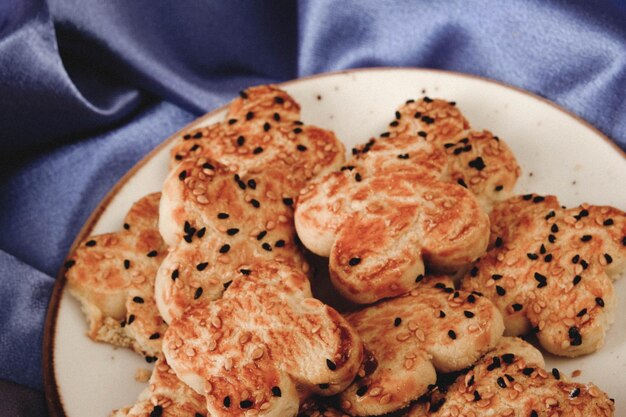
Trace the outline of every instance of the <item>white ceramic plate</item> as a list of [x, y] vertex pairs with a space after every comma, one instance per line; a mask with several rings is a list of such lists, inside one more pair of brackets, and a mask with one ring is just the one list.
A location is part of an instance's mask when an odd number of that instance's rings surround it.
[[[590, 125], [539, 97], [492, 81], [455, 73], [417, 69], [368, 69], [328, 74], [289, 82], [281, 85], [302, 104], [302, 120], [334, 131], [349, 148], [385, 131], [396, 107], [408, 99], [427, 95], [455, 101], [475, 129], [486, 128], [505, 139], [514, 152], [523, 170], [517, 189], [518, 193], [556, 194], [568, 206], [585, 202], [613, 205], [626, 210], [626, 193], [623, 187], [626, 177], [626, 155]], [[50, 415], [73, 417], [108, 416], [111, 410], [133, 403], [145, 385], [134, 380], [136, 369], [150, 367], [142, 358], [130, 351], [91, 341], [85, 335], [87, 327], [78, 303], [64, 291], [64, 280], [60, 273], [49, 310], [44, 349], [44, 371]], [[615, 322], [610, 331], [605, 345], [599, 352], [574, 360], [547, 357], [548, 367], [557, 367], [569, 376], [575, 370], [582, 371], [575, 381], [593, 381], [616, 400], [616, 415], [626, 415], [626, 291], [626, 282], [617, 282], [619, 303]], [[77, 237], [78, 242], [88, 235], [120, 230], [123, 217], [133, 202], [148, 193], [159, 190], [167, 172], [168, 151], [173, 141], [167, 140], [130, 171], [106, 197]], [[226, 111], [222, 108], [199, 119], [186, 127], [206, 125], [222, 120]]]

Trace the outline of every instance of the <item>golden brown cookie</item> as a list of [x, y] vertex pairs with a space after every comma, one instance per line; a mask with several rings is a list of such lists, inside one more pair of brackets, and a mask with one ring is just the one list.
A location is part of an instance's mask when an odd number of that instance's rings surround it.
[[[469, 124], [453, 102], [425, 97], [416, 101], [410, 100], [396, 111], [394, 120], [390, 123], [388, 132], [384, 132], [381, 139], [407, 135], [432, 143], [437, 150], [443, 151], [446, 157], [444, 177], [467, 188], [475, 194], [485, 209], [489, 210], [493, 203], [509, 196], [520, 174], [520, 169], [512, 152], [505, 142], [490, 132], [470, 130]], [[420, 161], [413, 158], [414, 163]]]
[[219, 298], [230, 281], [246, 274], [246, 265], [261, 260], [275, 260], [308, 272], [308, 266], [296, 242], [291, 199], [281, 198], [280, 190], [273, 179], [279, 174], [270, 167], [257, 174], [242, 176], [234, 174], [221, 164], [214, 161], [187, 159], [178, 165], [169, 175], [164, 184], [160, 210], [160, 229], [163, 236], [173, 247], [161, 266], [156, 279], [156, 301], [163, 318], [168, 322], [181, 315], [189, 305]]
[[110, 417], [209, 417], [207, 413], [204, 398], [179, 380], [163, 358], [159, 358], [155, 364], [148, 386], [140, 395], [135, 405], [114, 411]]
[[555, 197], [529, 194], [510, 198], [498, 204], [492, 212], [492, 249], [477, 262], [463, 281], [463, 288], [482, 292], [496, 304], [503, 314], [508, 335], [522, 335], [534, 330], [543, 348], [554, 354], [573, 357], [595, 351], [603, 344], [605, 333], [614, 318], [615, 296], [612, 280], [626, 267], [626, 214], [616, 208], [584, 205], [570, 209], [562, 209]]
[[310, 394], [333, 395], [345, 389], [353, 380], [363, 358], [363, 349], [359, 336], [343, 317], [333, 309], [312, 298], [308, 278], [297, 270], [278, 263], [258, 263], [250, 267], [250, 273], [243, 279], [235, 280], [219, 300], [192, 307], [180, 318], [172, 322], [165, 337], [163, 347], [166, 358], [180, 379], [206, 398], [207, 408], [211, 416], [240, 416], [253, 414], [261, 416], [296, 416], [300, 401]]
[[614, 415], [614, 404], [602, 391], [592, 384], [567, 383], [556, 368], [550, 372], [543, 370], [544, 364], [540, 353], [521, 339], [503, 338], [501, 345], [494, 351], [489, 353], [468, 373], [459, 377], [446, 393], [435, 392], [427, 403], [414, 405], [407, 417], [446, 416], [472, 416], [541, 417], [563, 416], [582, 417], [608, 417]]
[[[456, 184], [438, 181], [430, 168], [396, 164], [397, 158], [393, 159], [370, 152], [365, 157], [353, 158], [342, 170], [314, 180], [301, 192], [296, 205], [295, 222], [298, 235], [305, 246], [318, 255], [330, 257], [330, 274], [333, 285], [348, 299], [357, 303], [368, 303], [405, 293], [415, 286], [415, 277], [424, 273], [424, 263], [434, 271], [452, 272], [471, 262], [484, 253], [489, 239], [489, 221], [475, 197], [466, 189]], [[418, 147], [425, 154], [438, 154], [429, 144], [424, 143]], [[436, 158], [432, 158], [432, 165], [436, 164]]]
[[283, 198], [294, 198], [307, 180], [318, 174], [324, 174], [337, 168], [344, 160], [345, 148], [332, 132], [313, 126], [303, 124], [300, 120], [300, 107], [296, 101], [285, 92], [272, 85], [265, 85], [250, 88], [241, 92], [239, 97], [231, 103], [225, 121], [216, 124], [186, 132], [177, 140], [171, 152], [172, 158], [171, 168], [179, 162], [188, 158], [216, 160], [227, 166], [233, 174], [238, 173], [241, 177], [257, 173], [271, 166], [280, 174], [272, 179], [283, 190], [276, 197]]
[[160, 192], [142, 198], [134, 204], [124, 220], [124, 231], [89, 237], [79, 245], [74, 253], [65, 264], [69, 290], [80, 302], [89, 322], [88, 336], [95, 340], [130, 348], [152, 360], [161, 351], [161, 339], [166, 327], [157, 310], [154, 298], [154, 281], [157, 270], [167, 251], [157, 227]]
[[484, 354], [495, 347], [502, 335], [504, 328], [501, 315], [498, 310], [488, 299], [469, 292], [455, 290], [452, 281], [445, 277], [426, 277], [420, 286], [403, 296], [383, 301], [347, 316], [348, 321], [353, 325], [363, 340], [365, 347], [374, 357], [377, 365], [373, 371], [357, 380], [340, 395], [341, 406], [346, 413], [359, 416], [380, 415], [401, 409], [427, 392], [430, 385], [435, 383], [437, 378], [436, 371], [443, 372], [457, 371], [470, 366]]

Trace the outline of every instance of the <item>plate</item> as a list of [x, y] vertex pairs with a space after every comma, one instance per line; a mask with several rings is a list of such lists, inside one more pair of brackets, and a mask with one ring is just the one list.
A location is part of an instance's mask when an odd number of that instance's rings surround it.
[[[626, 178], [626, 154], [592, 126], [544, 99], [524, 91], [482, 78], [444, 71], [404, 68], [380, 68], [348, 71], [320, 75], [287, 82], [280, 85], [302, 105], [302, 121], [333, 130], [346, 145], [347, 149], [383, 132], [398, 106], [408, 99], [427, 95], [455, 101], [475, 129], [489, 129], [507, 141], [523, 169], [516, 193], [557, 194], [564, 205], [572, 206], [584, 202], [612, 205], [626, 210], [626, 193], [618, 187]], [[51, 300], [45, 330], [43, 359], [45, 387], [50, 414], [55, 417], [108, 416], [112, 410], [134, 403], [145, 384], [134, 381], [135, 371], [151, 368], [143, 359], [131, 351], [91, 341], [86, 335], [87, 325], [78, 303], [65, 290], [65, 279], [60, 271]], [[579, 382], [592, 381], [616, 400], [616, 415], [626, 415], [626, 391], [623, 386], [626, 369], [626, 282], [618, 282], [616, 286], [619, 300], [615, 322], [610, 330], [604, 347], [596, 353], [573, 360], [546, 356], [547, 367], [557, 367], [568, 376], [579, 370], [580, 375], [571, 379]], [[151, 192], [160, 190], [167, 171], [168, 152], [173, 143], [170, 136], [126, 174], [101, 202], [77, 237], [75, 244], [89, 235], [121, 230], [123, 217], [134, 201]], [[182, 130], [211, 124], [223, 119], [226, 108], [221, 108], [194, 121]]]

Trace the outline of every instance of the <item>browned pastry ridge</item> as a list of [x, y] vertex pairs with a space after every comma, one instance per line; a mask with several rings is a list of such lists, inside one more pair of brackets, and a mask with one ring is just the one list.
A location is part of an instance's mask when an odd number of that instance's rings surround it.
[[[319, 255], [329, 257], [331, 282], [346, 298], [357, 303], [368, 303], [405, 293], [416, 285], [415, 278], [424, 273], [424, 262], [435, 271], [452, 272], [480, 257], [486, 249], [489, 235], [489, 221], [473, 194], [465, 188], [453, 183], [439, 181], [439, 169], [445, 161], [444, 156], [426, 141], [407, 136], [400, 136], [376, 143], [366, 152], [351, 160], [339, 171], [314, 180], [301, 192], [296, 205], [295, 223], [298, 235], [307, 248]], [[422, 165], [408, 163], [396, 155], [400, 147], [426, 163]]]
[[[508, 197], [520, 174], [520, 168], [513, 154], [505, 142], [487, 130], [481, 131], [470, 130], [469, 124], [454, 102], [425, 97], [419, 100], [409, 100], [396, 111], [395, 118], [389, 125], [389, 130], [380, 136], [390, 138], [406, 135], [419, 137], [432, 144], [437, 151], [441, 151], [446, 155], [443, 173], [443, 178], [466, 187], [476, 195], [485, 210], [489, 211], [493, 203]], [[409, 162], [420, 163], [419, 158], [414, 158], [410, 152], [405, 160]]]
[[193, 306], [180, 318], [173, 320], [164, 338], [163, 351], [170, 365], [180, 379], [206, 398], [208, 414], [215, 417], [252, 415], [267, 416], [296, 416], [301, 400], [310, 394], [333, 395], [345, 389], [353, 380], [363, 360], [363, 348], [358, 334], [340, 314], [311, 296], [309, 279], [302, 273], [281, 263], [254, 263], [245, 278], [234, 281], [219, 300]]
[[372, 353], [377, 365], [373, 372], [358, 378], [350, 387], [340, 394], [341, 406], [346, 413], [358, 416], [380, 415], [401, 409], [428, 392], [430, 385], [437, 381], [436, 371], [443, 372], [459, 371], [470, 366], [499, 342], [505, 327], [500, 312], [487, 298], [466, 291], [455, 291], [452, 280], [446, 277], [428, 277], [424, 278], [420, 286], [403, 296], [383, 301], [347, 316], [348, 321], [353, 325], [363, 340], [366, 349]]
[[204, 417], [208, 417], [204, 398], [178, 379], [173, 371], [162, 357], [156, 361], [148, 386], [142, 391], [135, 405], [116, 410], [112, 413], [111, 417]]
[[142, 198], [133, 205], [124, 220], [124, 231], [89, 237], [79, 245], [74, 253], [66, 263], [69, 292], [80, 301], [89, 322], [88, 336], [95, 340], [131, 348], [137, 352], [146, 356], [148, 360], [154, 360], [161, 350], [161, 338], [167, 326], [159, 316], [154, 298], [154, 280], [157, 270], [167, 251], [157, 228], [160, 193], [154, 193]]
[[543, 359], [539, 351], [520, 339], [505, 337], [496, 350], [488, 354], [466, 374], [459, 377], [446, 393], [435, 392], [427, 403], [414, 405], [406, 417], [433, 417], [456, 416], [478, 417], [482, 415], [512, 417], [547, 417], [560, 416], [583, 417], [610, 417], [614, 415], [614, 405], [607, 395], [592, 384], [583, 384], [567, 382], [555, 368], [552, 372], [545, 372]]
[[554, 354], [573, 357], [595, 351], [603, 344], [605, 333], [613, 319], [616, 300], [612, 280], [626, 267], [626, 214], [614, 207], [581, 205], [577, 208], [563, 209], [554, 196], [545, 197], [533, 194], [510, 198], [496, 205], [491, 215], [491, 233], [492, 249], [477, 262], [463, 281], [463, 289], [481, 291], [494, 302], [503, 314], [507, 335], [522, 335], [534, 330], [543, 348]]

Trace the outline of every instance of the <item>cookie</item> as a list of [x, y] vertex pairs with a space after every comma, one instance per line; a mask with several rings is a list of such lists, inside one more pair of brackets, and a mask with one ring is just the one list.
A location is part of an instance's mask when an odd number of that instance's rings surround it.
[[463, 291], [455, 291], [452, 281], [445, 277], [426, 277], [418, 288], [413, 289], [409, 294], [380, 302], [355, 313], [351, 313], [346, 317], [360, 335], [367, 350], [371, 352], [376, 362], [375, 369], [359, 378], [340, 395], [340, 404], [344, 411], [355, 416], [379, 415], [402, 409], [427, 392], [430, 385], [435, 383], [437, 378], [436, 372], [449, 372], [461, 370], [470, 366], [498, 343], [504, 330], [501, 314], [489, 300], [479, 295]]
[[344, 160], [345, 147], [331, 131], [304, 124], [300, 121], [300, 107], [296, 101], [285, 92], [272, 85], [265, 85], [250, 88], [241, 92], [239, 97], [230, 104], [225, 121], [210, 126], [184, 132], [177, 140], [172, 149], [172, 168], [179, 162], [189, 158], [204, 158], [218, 161], [228, 167], [233, 174], [237, 173], [242, 176], [258, 173], [268, 167], [272, 167], [280, 174], [272, 179], [276, 184], [280, 184], [282, 191], [277, 197], [282, 198], [294, 198], [309, 178], [336, 169]]
[[548, 417], [555, 416], [596, 417], [614, 416], [614, 404], [601, 390], [592, 384], [583, 384], [567, 382], [555, 368], [550, 373], [543, 369], [544, 363], [540, 353], [526, 342], [516, 338], [503, 338], [501, 345], [494, 351], [489, 353], [466, 374], [461, 376], [448, 388], [447, 393], [435, 392], [426, 403], [414, 405], [407, 417], [446, 416], [468, 416], [491, 415], [514, 417]]
[[166, 246], [160, 236], [157, 225], [160, 193], [155, 193], [142, 198], [133, 205], [124, 220], [124, 230], [118, 232], [89, 237], [79, 245], [65, 264], [69, 292], [80, 301], [89, 323], [88, 336], [95, 340], [131, 348], [151, 360], [161, 351], [161, 338], [165, 331], [166, 325], [158, 313], [154, 298], [154, 281], [157, 270], [167, 251]]
[[556, 197], [529, 194], [510, 198], [496, 205], [492, 213], [492, 249], [475, 264], [463, 281], [463, 289], [481, 291], [496, 304], [504, 316], [507, 335], [521, 335], [536, 331], [539, 342], [546, 350], [557, 355], [573, 357], [593, 352], [602, 346], [606, 332], [614, 317], [615, 295], [612, 280], [626, 267], [626, 213], [612, 207], [590, 206], [586, 204], [570, 209], [561, 208]]
[[163, 346], [165, 356], [179, 378], [205, 397], [209, 416], [254, 415], [262, 416], [296, 416], [301, 400], [310, 394], [333, 395], [345, 389], [353, 380], [363, 358], [362, 343], [353, 328], [334, 310], [311, 297], [309, 282], [305, 274], [279, 263], [259, 263], [252, 266], [245, 279], [235, 280], [219, 300], [192, 307], [180, 318], [174, 320], [166, 333]]
[[445, 178], [466, 187], [476, 195], [487, 212], [494, 203], [508, 197], [513, 189], [520, 174], [520, 168], [511, 150], [505, 142], [487, 130], [479, 131], [471, 130], [468, 122], [453, 102], [425, 97], [419, 100], [409, 100], [396, 111], [395, 118], [389, 125], [389, 131], [382, 134], [381, 139], [407, 135], [429, 142], [446, 154]]
[[[378, 155], [373, 151], [352, 159], [339, 171], [314, 180], [301, 192], [296, 205], [295, 223], [299, 238], [308, 249], [319, 255], [329, 257], [330, 278], [333, 284], [342, 295], [351, 301], [364, 304], [405, 293], [416, 285], [415, 278], [424, 273], [425, 264], [432, 270], [439, 272], [454, 272], [485, 253], [489, 237], [489, 220], [473, 194], [460, 185], [440, 181], [430, 168], [396, 163], [403, 158], [388, 158], [386, 154]], [[415, 144], [417, 150], [425, 155], [433, 154], [432, 165], [437, 164], [437, 151], [428, 143]], [[392, 143], [401, 142], [404, 138], [394, 138]]]
[[246, 265], [261, 260], [272, 260], [281, 262], [307, 272], [308, 266], [296, 240], [291, 199], [282, 198], [274, 178], [279, 175], [272, 166], [257, 174], [242, 176], [232, 173], [226, 166], [214, 161], [187, 159], [179, 164], [169, 175], [164, 184], [160, 210], [160, 231], [173, 248], [163, 262], [157, 274], [155, 294], [160, 313], [168, 323], [181, 315], [189, 305], [219, 298], [231, 280], [244, 275], [239, 271], [247, 269]]
[[114, 411], [109, 417], [208, 417], [205, 404], [204, 398], [179, 380], [164, 359], [160, 358], [156, 362], [147, 388], [142, 391], [135, 405]]

